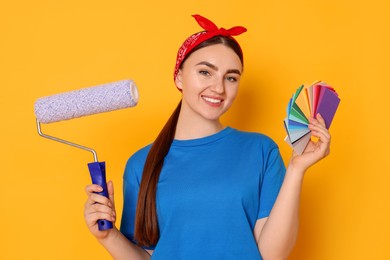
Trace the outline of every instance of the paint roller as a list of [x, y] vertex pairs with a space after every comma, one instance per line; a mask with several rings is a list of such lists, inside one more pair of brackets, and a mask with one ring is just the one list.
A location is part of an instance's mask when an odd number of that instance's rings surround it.
[[[108, 197], [106, 181], [106, 171], [105, 162], [98, 162], [97, 153], [93, 149], [49, 135], [43, 133], [41, 127], [41, 123], [46, 124], [80, 117], [100, 113], [136, 106], [138, 102], [139, 97], [137, 88], [135, 84], [132, 80], [124, 80], [120, 81], [82, 89], [40, 98], [36, 100], [34, 105], [38, 134], [43, 137], [55, 141], [88, 151], [92, 153], [94, 158], [94, 162], [88, 163], [88, 167], [93, 184], [100, 185], [104, 190], [98, 194]], [[104, 220], [99, 220], [98, 223], [99, 230], [106, 230], [113, 227], [112, 221]]]

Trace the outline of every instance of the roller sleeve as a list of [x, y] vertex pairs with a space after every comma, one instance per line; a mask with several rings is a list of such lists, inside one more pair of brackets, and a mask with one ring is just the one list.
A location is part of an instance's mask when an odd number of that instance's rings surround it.
[[135, 83], [131, 80], [123, 80], [117, 82], [105, 84], [93, 87], [58, 94], [37, 99], [34, 106], [35, 114], [39, 122], [44, 123], [51, 123], [80, 117], [100, 113], [136, 106], [138, 102], [138, 91]]

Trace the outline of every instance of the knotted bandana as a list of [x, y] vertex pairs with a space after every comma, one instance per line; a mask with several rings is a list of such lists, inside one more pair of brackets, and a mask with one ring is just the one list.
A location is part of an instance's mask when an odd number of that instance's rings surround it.
[[222, 28], [218, 28], [213, 22], [199, 15], [192, 15], [198, 23], [205, 31], [199, 32], [194, 34], [187, 38], [179, 49], [177, 55], [176, 63], [174, 71], [174, 79], [176, 79], [179, 69], [183, 61], [188, 54], [197, 46], [201, 43], [217, 35], [226, 36], [234, 40], [239, 46], [238, 42], [231, 36], [236, 36], [241, 34], [247, 31], [247, 29], [241, 26], [236, 26], [229, 29]]

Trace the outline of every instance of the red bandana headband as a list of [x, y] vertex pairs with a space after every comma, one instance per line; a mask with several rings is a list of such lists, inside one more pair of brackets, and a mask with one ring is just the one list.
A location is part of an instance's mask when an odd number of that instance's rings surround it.
[[236, 26], [229, 29], [222, 28], [218, 28], [213, 22], [199, 15], [192, 15], [198, 23], [205, 31], [200, 32], [192, 35], [188, 38], [185, 41], [179, 49], [177, 55], [176, 63], [174, 71], [174, 79], [176, 79], [179, 69], [183, 61], [187, 55], [193, 49], [201, 43], [213, 37], [218, 35], [225, 36], [229, 37], [236, 41], [239, 47], [238, 42], [231, 36], [236, 36], [241, 34], [247, 31], [247, 29], [241, 26]]

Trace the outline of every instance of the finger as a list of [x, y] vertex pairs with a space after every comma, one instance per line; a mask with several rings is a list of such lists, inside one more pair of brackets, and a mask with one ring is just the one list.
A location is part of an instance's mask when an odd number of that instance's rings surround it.
[[319, 151], [323, 151], [325, 156], [326, 155], [329, 154], [330, 142], [330, 136], [329, 138], [322, 133], [320, 132], [315, 132], [314, 130], [313, 134], [319, 138], [319, 140], [316, 144], [316, 147], [319, 148]]
[[324, 119], [321, 115], [320, 113], [317, 113], [316, 117], [319, 123], [324, 127], [326, 127], [326, 124]]
[[111, 201], [113, 205], [115, 205], [114, 200], [114, 186], [112, 181], [110, 180], [107, 184], [107, 188], [109, 200]]
[[96, 204], [96, 203], [105, 205], [111, 207], [113, 206], [112, 202], [106, 197], [105, 196], [94, 193], [91, 193], [88, 198], [85, 204], [87, 205], [91, 205]]
[[114, 222], [116, 221], [116, 217], [110, 214], [109, 214], [102, 212], [94, 212], [85, 215], [85, 219], [88, 224], [88, 225], [93, 226], [91, 225], [96, 225], [98, 220], [106, 220]]
[[85, 205], [85, 213], [93, 213], [97, 212], [106, 213], [112, 215], [116, 215], [114, 209], [112, 207], [101, 204], [96, 203], [96, 204], [89, 205]]
[[96, 184], [89, 184], [91, 185], [87, 185], [85, 188], [85, 191], [87, 194], [88, 195], [95, 192], [99, 192], [103, 191], [103, 188], [100, 186]]
[[321, 127], [325, 128], [326, 127], [322, 124], [321, 123], [318, 119], [310, 117], [309, 120], [309, 124], [310, 124]]
[[89, 215], [98, 214], [103, 214], [107, 216], [108, 214], [110, 217], [110, 221], [115, 220], [116, 218], [116, 214], [115, 210], [111, 207], [106, 206], [101, 204], [94, 204], [92, 205], [85, 205], [84, 213], [85, 219], [87, 219]]
[[330, 135], [325, 133], [321, 131], [312, 130], [312, 135], [319, 138], [320, 141], [325, 143], [329, 143], [331, 139], [331, 136]]
[[316, 133], [322, 133], [325, 137], [330, 139], [330, 134], [328, 130], [322, 126], [317, 125], [309, 124], [308, 127], [312, 132], [313, 135], [318, 137]]

